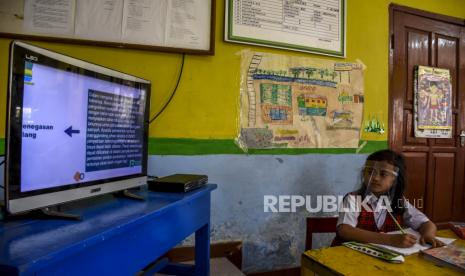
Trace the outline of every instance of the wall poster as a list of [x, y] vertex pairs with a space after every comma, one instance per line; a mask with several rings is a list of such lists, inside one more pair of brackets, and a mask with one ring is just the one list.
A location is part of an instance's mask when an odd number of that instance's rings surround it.
[[415, 137], [432, 138], [452, 138], [452, 111], [451, 107], [452, 101], [451, 79], [449, 70], [445, 69], [425, 66], [417, 66], [415, 74], [414, 93], [414, 107], [415, 119], [414, 121]]
[[364, 93], [364, 80], [363, 75], [364, 67], [362, 63], [337, 62], [312, 58], [295, 57], [249, 51], [242, 51], [241, 73], [241, 98], [240, 131], [238, 142], [243, 149], [252, 148], [262, 149], [267, 148], [355, 148], [359, 146], [360, 131], [363, 113]]

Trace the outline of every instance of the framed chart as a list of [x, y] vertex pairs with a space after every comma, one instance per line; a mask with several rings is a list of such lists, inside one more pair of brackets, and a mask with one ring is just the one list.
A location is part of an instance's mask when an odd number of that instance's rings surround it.
[[293, 1], [271, 0], [225, 0], [225, 41], [287, 49], [339, 57], [346, 57], [345, 43], [346, 13], [346, 0], [305, 0]]
[[58, 0], [54, 1], [34, 0], [0, 0], [0, 37], [37, 40], [127, 48], [174, 52], [183, 52], [193, 54], [214, 54], [215, 0], [158, 0], [154, 1], [138, 0]]

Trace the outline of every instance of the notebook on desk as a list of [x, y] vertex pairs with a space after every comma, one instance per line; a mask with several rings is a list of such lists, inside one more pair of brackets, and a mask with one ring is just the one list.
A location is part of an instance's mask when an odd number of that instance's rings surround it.
[[[403, 248], [395, 247], [387, 245], [379, 244], [372, 244], [377, 247], [384, 248], [396, 253], [401, 254], [405, 256], [417, 253], [422, 250], [425, 250], [431, 248], [431, 245], [427, 244], [422, 246], [419, 242], [421, 235], [416, 231], [410, 228], [407, 228], [403, 230], [409, 234], [411, 234], [417, 237], [417, 243], [411, 247], [407, 248]], [[454, 239], [448, 238], [436, 237], [436, 239], [437, 239], [443, 242], [443, 243], [447, 245], [456, 240]], [[401, 231], [395, 231], [387, 233], [388, 234], [402, 234]]]

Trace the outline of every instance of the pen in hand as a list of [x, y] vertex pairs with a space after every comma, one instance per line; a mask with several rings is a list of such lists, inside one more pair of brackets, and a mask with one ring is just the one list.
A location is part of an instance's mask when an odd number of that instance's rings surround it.
[[405, 231], [400, 225], [396, 219], [391, 213], [392, 212], [387, 211], [387, 212], [390, 216], [396, 225], [398, 227], [402, 234], [408, 234]]
[[[397, 238], [394, 242], [393, 242], [395, 246], [405, 248], [413, 246], [417, 241], [417, 239], [416, 237], [412, 235], [407, 233], [401, 226], [397, 220], [392, 214], [391, 212], [387, 211], [387, 212], [394, 222], [402, 234], [399, 241]], [[393, 238], [395, 237], [393, 234]]]

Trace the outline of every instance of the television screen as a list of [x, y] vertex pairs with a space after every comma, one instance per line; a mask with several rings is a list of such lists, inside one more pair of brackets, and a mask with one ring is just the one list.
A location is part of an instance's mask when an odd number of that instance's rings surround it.
[[146, 184], [147, 167], [148, 107], [150, 91], [150, 82], [136, 77], [21, 42], [13, 42], [10, 51], [5, 179], [5, 199], [8, 212], [14, 213], [35, 209], [82, 198], [121, 190]]

